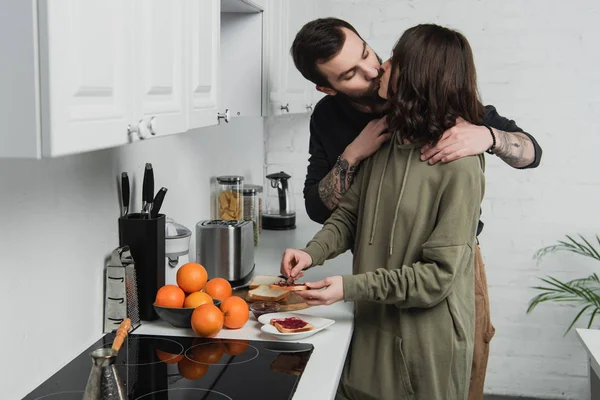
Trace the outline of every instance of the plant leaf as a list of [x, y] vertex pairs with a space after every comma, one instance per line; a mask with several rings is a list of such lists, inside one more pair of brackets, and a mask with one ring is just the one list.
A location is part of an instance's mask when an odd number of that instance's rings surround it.
[[567, 336], [566, 335], [572, 328], [579, 319], [584, 313], [585, 311], [591, 307], [592, 307], [592, 305], [588, 305], [582, 309], [577, 315], [574, 319], [569, 327], [568, 327], [563, 336]]

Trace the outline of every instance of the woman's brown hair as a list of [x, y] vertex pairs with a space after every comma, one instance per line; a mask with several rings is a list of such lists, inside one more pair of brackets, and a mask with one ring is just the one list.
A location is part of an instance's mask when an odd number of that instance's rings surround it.
[[459, 32], [433, 24], [422, 24], [409, 29], [403, 34], [394, 47], [391, 62], [391, 74], [388, 88], [389, 110], [389, 130], [398, 134], [401, 138], [420, 145], [437, 143], [444, 132], [456, 124], [456, 119], [460, 117], [473, 124], [483, 124], [484, 108], [478, 97], [476, 71], [472, 51], [467, 39]]

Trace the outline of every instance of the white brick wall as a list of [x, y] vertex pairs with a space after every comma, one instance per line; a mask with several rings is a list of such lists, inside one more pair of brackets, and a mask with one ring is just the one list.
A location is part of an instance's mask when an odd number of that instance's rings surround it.
[[[516, 120], [519, 125], [537, 138], [544, 150], [542, 165], [538, 170], [522, 171], [512, 169], [494, 157], [488, 157], [487, 190], [482, 210], [486, 228], [481, 237], [482, 247], [488, 270], [493, 320], [498, 332], [493, 340], [485, 391], [490, 393], [568, 399], [587, 399], [586, 359], [574, 331], [563, 338], [563, 334], [576, 312], [574, 308], [547, 304], [529, 315], [525, 314], [529, 299], [537, 293], [530, 287], [538, 283], [537, 277], [550, 274], [567, 279], [578, 277], [599, 269], [597, 264], [569, 255], [550, 256], [538, 266], [532, 259], [534, 251], [569, 234], [579, 233], [590, 235], [597, 233], [600, 211], [597, 205], [600, 183], [597, 165], [597, 152], [600, 147], [600, 102], [598, 65], [600, 61], [597, 39], [600, 35], [600, 6], [592, 0], [564, 1], [532, 0], [479, 1], [471, 0], [330, 0], [330, 15], [349, 20], [383, 59], [387, 58], [395, 41], [405, 29], [419, 23], [433, 22], [459, 29], [467, 36], [474, 50], [478, 71], [480, 90], [484, 103], [494, 104], [502, 115]], [[284, 169], [292, 175], [299, 209], [303, 207], [301, 194], [308, 155], [308, 115], [269, 118], [266, 125], [266, 168], [268, 172]]]

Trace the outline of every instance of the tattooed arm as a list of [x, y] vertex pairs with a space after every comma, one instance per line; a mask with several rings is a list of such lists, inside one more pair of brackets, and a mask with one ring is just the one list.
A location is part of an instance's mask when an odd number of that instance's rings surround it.
[[[517, 169], [535, 168], [539, 165], [543, 151], [533, 136], [524, 131], [513, 121], [499, 115], [493, 106], [485, 106], [485, 124], [493, 129], [496, 142], [493, 152], [507, 164]], [[434, 164], [438, 162], [447, 163], [463, 157], [482, 153], [490, 148], [493, 143], [492, 136], [486, 127], [470, 123], [459, 117], [456, 125], [446, 131], [435, 146], [427, 145], [422, 148], [421, 160]]]
[[529, 137], [523, 133], [519, 132], [507, 132], [493, 128], [496, 139], [496, 146], [493, 153], [509, 165], [515, 168], [523, 168], [532, 164], [535, 159], [535, 152], [533, 143]]
[[334, 167], [321, 181], [318, 186], [319, 197], [325, 206], [330, 210], [336, 209], [340, 201], [352, 184], [353, 182], [356, 170], [356, 164], [351, 165], [349, 161], [344, 158], [344, 154], [338, 158], [338, 159]]
[[346, 193], [352, 184], [356, 170], [361, 161], [369, 157], [373, 154], [390, 138], [390, 134], [386, 133], [387, 127], [387, 118], [384, 117], [370, 121], [357, 137], [347, 146], [342, 155], [339, 156], [333, 169], [319, 182], [319, 196], [326, 207], [330, 210], [336, 208], [342, 198]]
[[324, 133], [320, 132], [316, 122], [311, 117], [309, 151], [310, 155], [304, 189], [305, 206], [307, 213], [311, 220], [322, 224], [327, 220], [342, 198], [352, 185], [356, 168], [360, 162], [371, 155], [380, 148], [382, 144], [390, 138], [389, 134], [385, 132], [387, 128], [387, 120], [383, 118], [372, 120], [351, 143], [346, 146], [344, 151], [332, 168], [333, 159], [339, 154], [329, 157], [320, 138], [324, 137]]

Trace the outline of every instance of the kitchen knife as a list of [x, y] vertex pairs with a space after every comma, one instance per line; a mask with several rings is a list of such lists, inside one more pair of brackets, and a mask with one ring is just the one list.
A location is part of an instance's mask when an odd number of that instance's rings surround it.
[[122, 208], [123, 206], [122, 215], [123, 217], [127, 216], [129, 211], [130, 193], [130, 185], [128, 175], [125, 171], [121, 175], [121, 190]]
[[152, 208], [152, 205], [154, 193], [154, 177], [152, 165], [151, 163], [146, 163], [145, 168], [143, 180], [142, 195], [143, 204], [142, 207], [142, 215], [145, 217], [150, 217], [150, 212]]
[[151, 213], [151, 218], [156, 218], [158, 215], [168, 189], [164, 187], [162, 187], [158, 192], [155, 197], [153, 201]]

